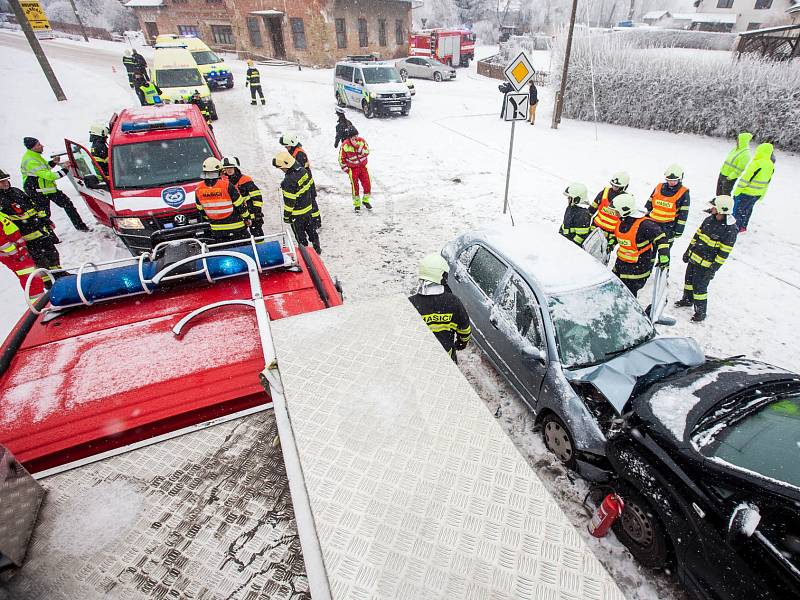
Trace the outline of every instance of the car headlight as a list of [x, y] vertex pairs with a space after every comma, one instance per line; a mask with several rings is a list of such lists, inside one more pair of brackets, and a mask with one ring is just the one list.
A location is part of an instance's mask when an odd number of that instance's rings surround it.
[[410, 98], [411, 96], [410, 90], [409, 92], [406, 92], [405, 96], [406, 98]]
[[370, 92], [369, 95], [370, 98], [376, 98], [377, 96], [375, 92]]
[[145, 228], [140, 218], [128, 217], [126, 218], [120, 218], [115, 221], [117, 229], [141, 230]]

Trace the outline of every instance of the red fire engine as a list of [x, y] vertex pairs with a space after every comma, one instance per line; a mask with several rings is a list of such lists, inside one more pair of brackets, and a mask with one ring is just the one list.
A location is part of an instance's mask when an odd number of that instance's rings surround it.
[[409, 36], [409, 55], [430, 57], [452, 66], [469, 66], [470, 61], [474, 60], [475, 33], [466, 29], [427, 29], [416, 32], [412, 32]]

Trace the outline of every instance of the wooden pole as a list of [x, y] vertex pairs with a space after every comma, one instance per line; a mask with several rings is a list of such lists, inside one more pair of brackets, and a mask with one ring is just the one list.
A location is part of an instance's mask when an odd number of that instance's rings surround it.
[[570, 56], [577, 9], [578, 0], [573, 0], [567, 42], [564, 59], [560, 89], [557, 99], [556, 108], [553, 115], [552, 128], [555, 130], [560, 122], [563, 109], [565, 90], [567, 81]]
[[66, 101], [67, 99], [61, 87], [37, 38], [20, 5], [18, 0], [9, 0], [9, 3], [24, 33], [31, 48], [39, 63], [50, 86], [58, 101]]

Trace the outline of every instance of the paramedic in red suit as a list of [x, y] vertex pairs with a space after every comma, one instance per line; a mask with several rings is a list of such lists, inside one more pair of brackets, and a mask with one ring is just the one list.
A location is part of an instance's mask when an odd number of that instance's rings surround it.
[[[371, 182], [367, 166], [369, 152], [369, 148], [365, 140], [359, 136], [354, 126], [347, 130], [345, 138], [340, 146], [339, 160], [342, 170], [350, 176], [354, 209], [358, 213], [362, 203], [369, 210], [373, 209], [370, 202]], [[362, 198], [359, 186], [363, 187], [363, 196]]]

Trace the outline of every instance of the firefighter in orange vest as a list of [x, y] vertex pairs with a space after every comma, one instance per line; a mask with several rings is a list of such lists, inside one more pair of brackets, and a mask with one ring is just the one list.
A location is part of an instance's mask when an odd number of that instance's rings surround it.
[[[291, 156], [304, 167], [313, 181], [313, 175], [310, 168], [310, 161], [296, 134], [285, 133], [281, 135], [279, 142], [284, 146]], [[312, 210], [312, 223], [317, 229], [322, 227], [320, 211], [316, 199], [317, 195], [314, 183], [311, 190]]]
[[196, 190], [196, 207], [200, 214], [210, 225], [212, 238], [217, 242], [226, 241], [249, 237], [248, 228], [251, 224], [251, 216], [244, 199], [237, 190], [235, 185], [226, 178], [221, 175], [222, 164], [216, 157], [209, 157], [202, 163], [202, 180]]
[[262, 193], [251, 177], [243, 174], [240, 169], [240, 160], [236, 157], [227, 156], [222, 158], [222, 171], [229, 181], [234, 184], [241, 197], [243, 198], [246, 205], [251, 216], [250, 232], [256, 237], [264, 235], [263, 230], [264, 217], [263, 216], [263, 202]]
[[665, 183], [657, 185], [647, 202], [645, 207], [649, 218], [659, 223], [665, 235], [664, 244], [668, 253], [676, 239], [681, 236], [684, 231], [689, 212], [690, 200], [689, 189], [682, 184], [684, 170], [678, 165], [674, 164], [669, 166], [665, 172]]
[[669, 253], [662, 243], [665, 236], [659, 224], [644, 216], [632, 216], [635, 209], [635, 198], [628, 194], [620, 194], [613, 200], [613, 207], [620, 217], [614, 236], [617, 245], [617, 256], [613, 271], [635, 296], [644, 285], [651, 274], [655, 259], [658, 258], [658, 267], [669, 268]]
[[[18, 227], [4, 214], [0, 212], [0, 263], [11, 269], [18, 278], [23, 289], [25, 288], [27, 277], [37, 268], [28, 253], [25, 241]], [[43, 280], [37, 277], [32, 282], [30, 290], [31, 298], [38, 296], [44, 291]]]
[[627, 172], [619, 172], [614, 174], [610, 180], [609, 185], [599, 192], [590, 206], [594, 214], [592, 222], [594, 226], [602, 230], [605, 234], [608, 241], [609, 254], [614, 242], [614, 234], [619, 221], [619, 217], [614, 210], [612, 203], [615, 198], [623, 193], [627, 190], [630, 178]]

